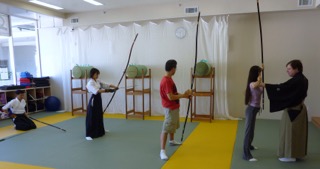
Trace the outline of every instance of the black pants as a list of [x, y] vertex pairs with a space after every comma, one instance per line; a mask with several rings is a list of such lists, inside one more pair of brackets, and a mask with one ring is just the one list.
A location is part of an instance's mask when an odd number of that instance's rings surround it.
[[35, 123], [24, 114], [16, 114], [16, 116], [17, 117], [13, 118], [13, 121], [15, 125], [15, 129], [18, 130], [26, 131], [27, 130], [35, 129], [36, 127]]
[[248, 160], [252, 158], [253, 158], [252, 153], [251, 155], [250, 148], [251, 150], [253, 146], [251, 145], [254, 137], [254, 133], [256, 118], [257, 113], [259, 112], [260, 108], [249, 106], [247, 106], [246, 111], [246, 115], [245, 130], [245, 134], [243, 148], [243, 159]]
[[87, 107], [86, 124], [86, 137], [96, 138], [105, 135], [105, 132], [103, 120], [103, 112], [101, 94], [99, 93], [96, 95], [92, 94]]

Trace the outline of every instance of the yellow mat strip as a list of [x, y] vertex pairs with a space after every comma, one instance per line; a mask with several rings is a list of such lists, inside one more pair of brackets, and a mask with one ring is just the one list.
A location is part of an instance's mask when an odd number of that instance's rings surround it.
[[[125, 114], [104, 114], [104, 118], [109, 118], [124, 119], [126, 118]], [[164, 116], [162, 115], [158, 115], [160, 116], [145, 116], [145, 120], [151, 120], [162, 121], [164, 120]], [[142, 120], [142, 118], [129, 118], [127, 119], [134, 120]], [[181, 117], [180, 120], [180, 122], [184, 122], [185, 121], [185, 117]], [[190, 122], [190, 119], [186, 120], [189, 122]]]
[[30, 165], [20, 164], [15, 163], [5, 162], [0, 161], [0, 169], [51, 169], [53, 168], [42, 167]]
[[[57, 123], [67, 120], [72, 119], [77, 117], [75, 116], [71, 116], [69, 112], [65, 112], [67, 113], [61, 113], [54, 115], [41, 118], [37, 119], [38, 120], [39, 120], [46, 123], [51, 124]], [[34, 121], [38, 127], [48, 126], [46, 124], [40, 123], [36, 121]]]
[[[229, 169], [230, 167], [236, 134], [237, 126], [238, 121], [214, 121], [210, 123], [201, 122], [191, 134], [183, 143], [173, 155], [165, 164], [162, 168], [163, 169], [181, 168], [188, 169], [200, 168], [203, 169], [208, 168]], [[167, 147], [168, 150], [171, 147]]]
[[[182, 168], [186, 169], [201, 168], [210, 168], [229, 169], [230, 167], [234, 144], [236, 135], [237, 125], [238, 121], [213, 121], [212, 123], [204, 122], [200, 122], [196, 128], [191, 134], [188, 138], [185, 138], [183, 145], [179, 147], [177, 151], [170, 158], [161, 169]], [[66, 112], [50, 116], [38, 119], [38, 120], [51, 124], [57, 123], [62, 121], [67, 120], [80, 116], [86, 116], [84, 115], [79, 115], [71, 116], [71, 112]], [[0, 160], [0, 166], [9, 169], [15, 169], [19, 168], [30, 169], [28, 168], [37, 169], [48, 169], [50, 168], [39, 167], [14, 163], [2, 162]], [[12, 136], [18, 134], [23, 133], [23, 131], [14, 130], [13, 126], [8, 126], [6, 127], [0, 128], [0, 139]], [[105, 114], [104, 117], [107, 118], [118, 118], [122, 119], [125, 118], [125, 114]], [[144, 120], [163, 120], [164, 116], [146, 116]], [[35, 121], [35, 122], [38, 127], [39, 128], [47, 125]], [[184, 121], [184, 117], [179, 120]], [[188, 161], [188, 163], [184, 162]]]
[[[71, 116], [71, 113], [69, 112], [64, 112], [66, 113], [61, 113], [50, 116], [45, 117], [36, 119], [49, 124], [52, 124], [60, 122], [74, 118], [81, 116], [85, 117], [85, 114]], [[0, 128], [0, 139], [1, 139], [13, 136], [19, 134], [26, 132], [24, 131], [19, 131], [14, 129], [13, 124], [12, 125]], [[122, 114], [105, 114], [104, 117], [107, 118], [111, 118], [124, 119], [126, 115]], [[162, 116], [147, 116], [146, 115], [145, 120], [163, 120], [164, 117]], [[33, 120], [37, 126], [38, 128], [43, 127], [48, 125]]]
[[[42, 121], [49, 124], [52, 124], [60, 122], [71, 119], [77, 117], [75, 116], [71, 116], [70, 113], [66, 112], [67, 113], [62, 113], [46, 117], [37, 119], [38, 120]], [[52, 168], [36, 166], [23, 164], [13, 163], [0, 161], [0, 169], [52, 169]], [[24, 131], [19, 131], [14, 129], [12, 124], [11, 126], [8, 126], [0, 128], [0, 139], [1, 139], [13, 136], [17, 134], [20, 134], [26, 132]], [[46, 126], [45, 124], [34, 121], [38, 128], [40, 128]]]
[[[77, 117], [75, 116], [71, 116], [70, 113], [58, 113], [60, 114], [56, 114], [51, 116], [36, 119], [49, 124], [52, 124], [60, 122], [71, 119]], [[6, 138], [9, 137], [14, 136], [14, 135], [23, 133], [26, 131], [21, 131], [15, 130], [12, 122], [12, 125], [0, 128], [0, 139]], [[46, 126], [48, 125], [35, 121], [34, 121], [37, 126], [37, 128], [40, 128]]]

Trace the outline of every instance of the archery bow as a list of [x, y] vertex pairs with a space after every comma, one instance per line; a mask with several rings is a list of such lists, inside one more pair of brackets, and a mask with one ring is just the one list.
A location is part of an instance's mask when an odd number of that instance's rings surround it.
[[[193, 89], [194, 79], [196, 69], [197, 59], [197, 55], [198, 51], [197, 53], [198, 45], [198, 35], [199, 23], [200, 17], [200, 13], [199, 11], [197, 20], [196, 35], [195, 51], [195, 56], [194, 67], [192, 76], [191, 85], [191, 89], [190, 87], [191, 91]], [[186, 125], [188, 116], [189, 115], [190, 105], [191, 103], [191, 99], [189, 99], [187, 112], [185, 120], [183, 129], [182, 133], [181, 142], [183, 141], [183, 138]]]
[[[257, 6], [258, 16], [259, 22], [260, 38], [261, 52], [261, 56], [262, 68], [264, 69], [264, 63], [263, 48], [263, 42], [262, 31], [261, 20], [260, 13], [259, 0], [257, 0]], [[262, 99], [262, 109], [264, 109], [264, 90], [263, 88]], [[262, 72], [262, 82], [264, 82], [264, 71], [263, 69]]]
[[[131, 47], [128, 58], [126, 65], [126, 66], [122, 75], [117, 85], [118, 89], [119, 87], [119, 86], [125, 74], [129, 64], [133, 48], [134, 45], [138, 35], [138, 33], [137, 33], [131, 46]], [[114, 97], [117, 90], [116, 89], [113, 93], [112, 97], [111, 98], [103, 112], [105, 112], [109, 106]]]

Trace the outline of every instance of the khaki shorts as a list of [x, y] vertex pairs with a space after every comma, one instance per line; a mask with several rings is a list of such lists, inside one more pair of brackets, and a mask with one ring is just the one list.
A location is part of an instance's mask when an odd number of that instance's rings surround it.
[[164, 108], [165, 118], [164, 122], [163, 123], [162, 132], [165, 133], [175, 133], [176, 129], [178, 129], [180, 127], [179, 116], [179, 108], [174, 110], [171, 110], [167, 108]]

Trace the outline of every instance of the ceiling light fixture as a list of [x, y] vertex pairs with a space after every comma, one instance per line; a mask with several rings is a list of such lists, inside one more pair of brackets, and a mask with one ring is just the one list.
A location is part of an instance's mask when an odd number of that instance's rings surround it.
[[103, 5], [103, 4], [94, 0], [82, 0], [89, 3], [90, 3], [94, 5]]
[[59, 10], [63, 9], [63, 8], [53, 5], [46, 3], [36, 0], [29, 0], [29, 2], [37, 4], [43, 6], [57, 10]]

